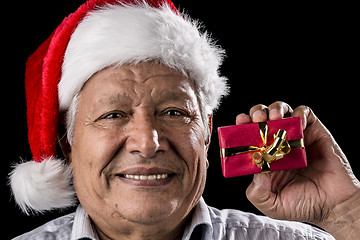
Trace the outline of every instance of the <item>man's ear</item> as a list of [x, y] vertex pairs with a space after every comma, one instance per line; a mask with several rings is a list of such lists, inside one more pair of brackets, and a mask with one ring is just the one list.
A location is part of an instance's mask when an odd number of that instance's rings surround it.
[[213, 114], [211, 114], [210, 116], [209, 114], [208, 121], [208, 133], [209, 133], [206, 140], [205, 139], [206, 152], [208, 151], [210, 144], [211, 138], [213, 127]]
[[64, 157], [70, 162], [71, 145], [69, 143], [67, 137], [67, 132], [65, 126], [65, 120], [64, 114], [60, 114], [59, 119], [58, 133], [57, 140], [58, 138], [58, 143], [60, 147]]
[[208, 123], [208, 135], [206, 140], [205, 141], [205, 146], [206, 162], [206, 167], [208, 170], [209, 164], [209, 162], [207, 158], [208, 154], [208, 150], [210, 145], [211, 138], [213, 126], [213, 114], [211, 114], [210, 116], [209, 114]]

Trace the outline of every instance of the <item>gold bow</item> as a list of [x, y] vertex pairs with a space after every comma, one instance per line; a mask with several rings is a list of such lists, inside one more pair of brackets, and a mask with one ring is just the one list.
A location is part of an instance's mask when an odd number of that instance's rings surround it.
[[303, 139], [298, 139], [286, 141], [287, 132], [281, 128], [274, 136], [274, 141], [271, 145], [267, 146], [267, 138], [268, 126], [266, 122], [258, 122], [261, 137], [263, 141], [263, 147], [251, 146], [243, 146], [228, 148], [221, 148], [221, 157], [225, 157], [234, 156], [243, 153], [254, 151], [256, 151], [252, 156], [252, 160], [257, 167], [261, 168], [261, 172], [270, 172], [270, 163], [274, 161], [278, 160], [282, 158], [291, 151], [291, 148], [297, 148], [304, 147]]

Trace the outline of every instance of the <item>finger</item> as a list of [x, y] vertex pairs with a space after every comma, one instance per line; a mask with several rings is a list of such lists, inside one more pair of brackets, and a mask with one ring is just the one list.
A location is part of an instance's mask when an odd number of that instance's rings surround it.
[[286, 103], [281, 101], [276, 101], [278, 102], [275, 102], [270, 105], [269, 106], [269, 118], [270, 120], [274, 120], [281, 119], [287, 116], [291, 116], [291, 115], [293, 112], [292, 108]]
[[270, 175], [265, 173], [261, 173], [259, 174], [254, 174], [253, 180], [252, 182], [248, 187], [246, 191], [246, 195], [249, 201], [262, 212], [268, 214], [267, 210], [271, 209], [271, 197], [272, 199], [274, 194], [271, 190], [271, 182]]
[[248, 115], [243, 113], [238, 115], [237, 114], [236, 121], [236, 125], [238, 125], [250, 123], [252, 122], [251, 117]]
[[262, 104], [260, 104], [253, 106], [250, 110], [250, 116], [253, 122], [263, 122], [267, 120], [267, 106], [266, 106]]
[[293, 117], [299, 117], [301, 118], [303, 130], [305, 130], [307, 126], [312, 124], [319, 120], [318, 119], [310, 108], [307, 106], [306, 106], [303, 105], [296, 108], [295, 109], [292, 114]]

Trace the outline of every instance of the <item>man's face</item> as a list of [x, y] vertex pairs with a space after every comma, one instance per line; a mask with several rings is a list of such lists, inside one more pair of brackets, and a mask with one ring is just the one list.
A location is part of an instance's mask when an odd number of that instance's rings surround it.
[[75, 189], [80, 202], [97, 226], [108, 228], [138, 224], [143, 225], [158, 225], [164, 227], [173, 227], [182, 222], [196, 204], [202, 194], [205, 183], [207, 162], [204, 124], [201, 117], [199, 104], [192, 81], [178, 72], [159, 64], [150, 62], [118, 67], [109, 67], [93, 75], [84, 86], [81, 92], [76, 118], [74, 139], [70, 154], [73, 170]]

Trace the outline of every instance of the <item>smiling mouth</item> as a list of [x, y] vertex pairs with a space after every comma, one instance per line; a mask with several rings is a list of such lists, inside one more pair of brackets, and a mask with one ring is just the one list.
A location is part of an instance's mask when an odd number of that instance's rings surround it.
[[139, 186], [161, 186], [170, 183], [176, 174], [173, 171], [166, 169], [154, 167], [155, 168], [145, 168], [140, 167], [136, 168], [131, 168], [117, 174], [116, 175], [121, 181], [127, 184], [129, 184]]
[[120, 174], [119, 176], [123, 178], [129, 179], [142, 180], [154, 180], [165, 179], [169, 177], [169, 174], [162, 174], [146, 175], [141, 175], [125, 174]]

